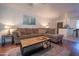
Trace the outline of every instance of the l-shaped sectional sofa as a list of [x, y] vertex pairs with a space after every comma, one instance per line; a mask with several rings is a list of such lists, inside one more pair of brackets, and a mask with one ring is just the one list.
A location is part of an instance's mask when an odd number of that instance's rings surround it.
[[51, 41], [57, 43], [62, 43], [63, 35], [61, 35], [55, 34], [55, 29], [49, 28], [18, 28], [17, 30], [13, 32], [14, 40], [14, 41], [16, 44], [20, 43], [20, 41], [21, 39], [30, 38], [38, 36], [42, 36], [43, 35], [51, 38]]

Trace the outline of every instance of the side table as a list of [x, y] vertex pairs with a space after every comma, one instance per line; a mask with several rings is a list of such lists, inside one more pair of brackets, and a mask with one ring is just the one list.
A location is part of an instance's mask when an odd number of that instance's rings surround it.
[[14, 37], [11, 35], [2, 35], [2, 46], [4, 46], [6, 42], [5, 40], [9, 38], [11, 39], [13, 45], [14, 43]]

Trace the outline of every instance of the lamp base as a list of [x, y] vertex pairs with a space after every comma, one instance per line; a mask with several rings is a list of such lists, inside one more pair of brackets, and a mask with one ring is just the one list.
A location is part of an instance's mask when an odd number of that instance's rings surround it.
[[10, 32], [10, 30], [8, 30], [8, 34], [6, 35], [11, 35]]

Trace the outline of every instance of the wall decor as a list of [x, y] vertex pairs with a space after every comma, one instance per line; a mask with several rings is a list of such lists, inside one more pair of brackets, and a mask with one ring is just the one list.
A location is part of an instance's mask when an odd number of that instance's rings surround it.
[[33, 16], [24, 15], [23, 18], [23, 25], [36, 25], [36, 18]]

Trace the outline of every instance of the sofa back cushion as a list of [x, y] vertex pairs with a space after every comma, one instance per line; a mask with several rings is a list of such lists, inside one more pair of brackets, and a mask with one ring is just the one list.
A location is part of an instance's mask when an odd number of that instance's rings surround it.
[[38, 29], [36, 28], [18, 28], [18, 30], [21, 34], [22, 35], [34, 34], [38, 34]]
[[32, 33], [32, 29], [23, 28], [19, 28], [19, 30], [21, 33], [21, 35], [25, 35], [30, 34]]
[[19, 32], [19, 35], [23, 35], [34, 34], [45, 34], [46, 33], [51, 34], [55, 34], [55, 29], [45, 28], [19, 28], [18, 27], [17, 32]]
[[44, 28], [39, 28], [39, 33], [41, 34], [45, 34], [46, 33], [46, 29]]
[[46, 33], [51, 34], [55, 34], [55, 29], [49, 28], [47, 28], [46, 31]]
[[38, 34], [39, 33], [37, 28], [33, 28], [32, 30], [32, 34]]

